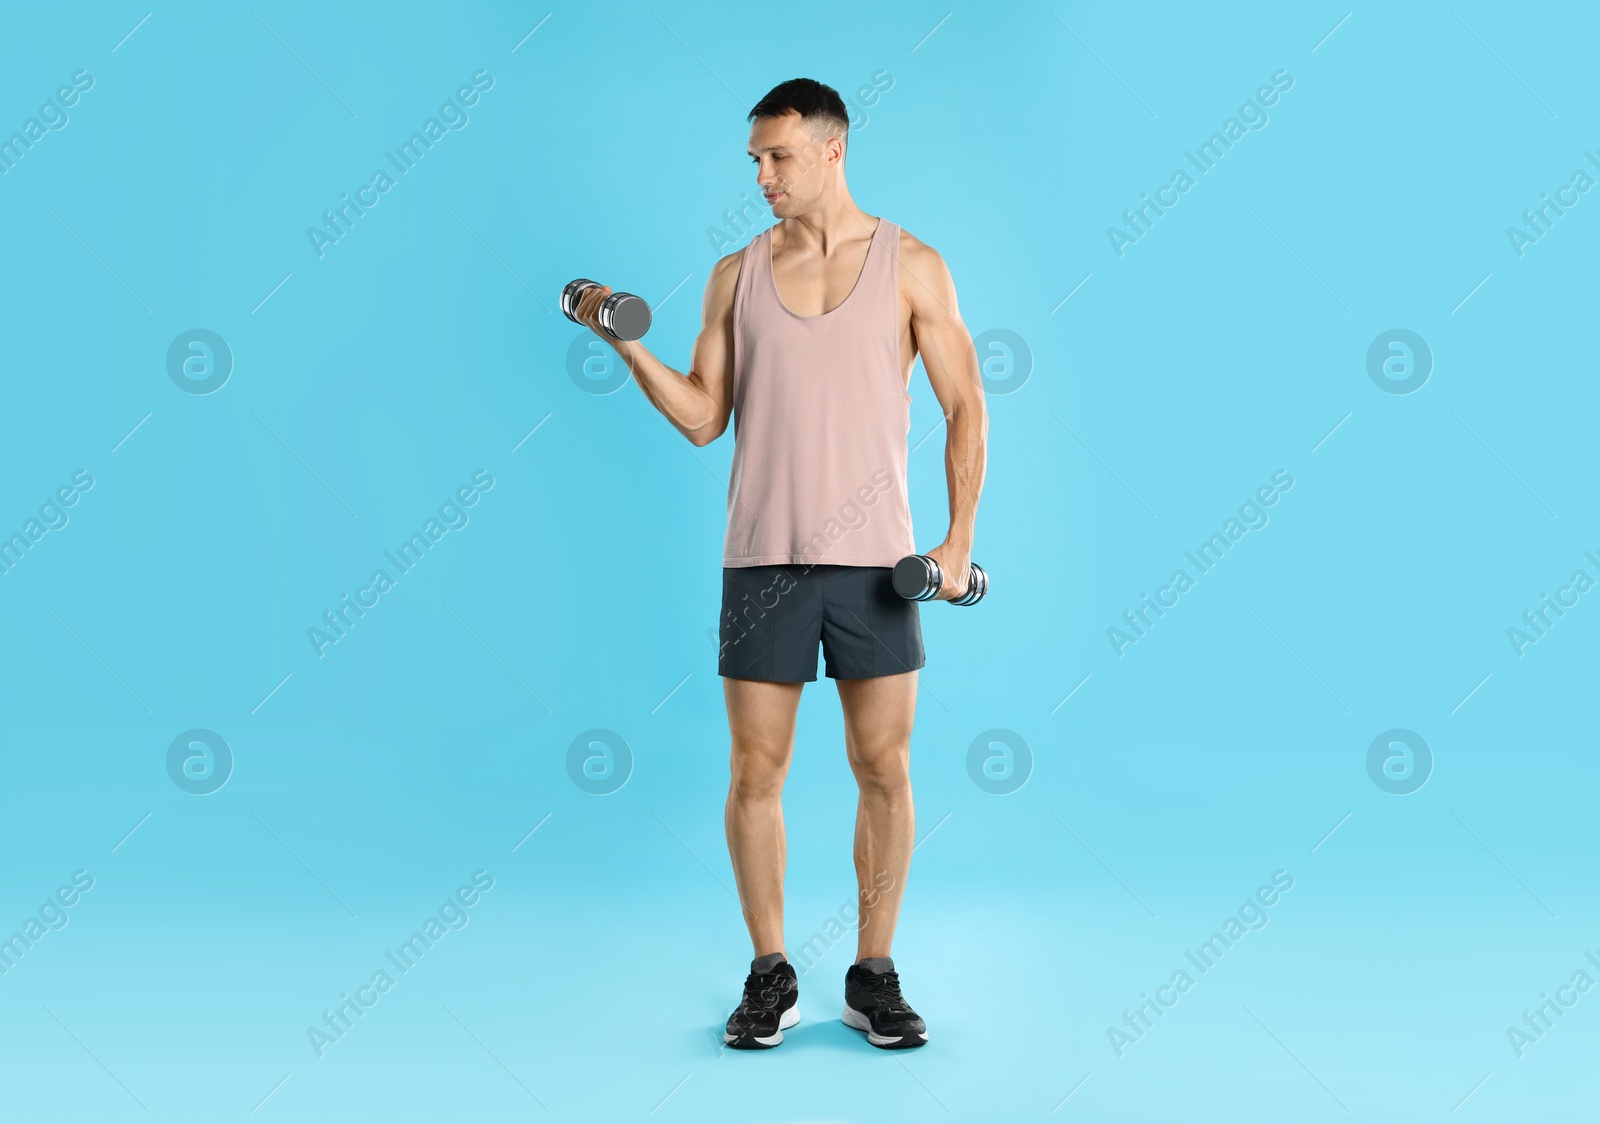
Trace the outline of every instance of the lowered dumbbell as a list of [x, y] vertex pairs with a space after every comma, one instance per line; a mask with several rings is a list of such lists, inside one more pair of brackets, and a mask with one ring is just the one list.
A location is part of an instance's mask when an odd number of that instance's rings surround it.
[[[614, 292], [600, 304], [598, 319], [602, 330], [608, 335], [620, 341], [637, 340], [646, 334], [652, 322], [652, 314], [646, 301], [635, 295], [623, 292]], [[560, 300], [561, 310], [569, 320], [580, 323], [576, 314], [581, 295], [591, 288], [600, 287], [598, 282], [580, 278], [572, 281], [564, 288]]]
[[[923, 601], [935, 599], [943, 588], [944, 576], [938, 563], [931, 556], [911, 555], [900, 560], [893, 569], [892, 582], [896, 592], [908, 600]], [[967, 590], [962, 596], [950, 602], [955, 605], [972, 605], [981, 600], [987, 592], [988, 580], [986, 572], [974, 562], [971, 566]]]

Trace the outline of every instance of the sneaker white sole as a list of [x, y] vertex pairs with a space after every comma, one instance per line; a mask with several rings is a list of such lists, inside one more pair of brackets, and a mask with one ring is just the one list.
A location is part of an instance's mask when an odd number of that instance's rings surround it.
[[[752, 1040], [764, 1046], [774, 1046], [781, 1043], [783, 1039], [782, 1031], [791, 1028], [800, 1021], [800, 1013], [797, 1005], [791, 1007], [780, 1016], [778, 1029], [772, 1036], [750, 1036]], [[737, 1036], [729, 1034], [725, 1032], [723, 1036], [724, 1043], [730, 1043], [736, 1040]]]
[[[847, 1004], [844, 1008], [841, 1018], [844, 1024], [854, 1029], [866, 1032], [869, 1043], [876, 1046], [887, 1047], [898, 1046], [906, 1036], [888, 1036], [880, 1035], [873, 1031], [870, 1021], [864, 1014], [855, 1010]], [[928, 1034], [920, 1033], [916, 1036], [923, 1042], [928, 1041]]]

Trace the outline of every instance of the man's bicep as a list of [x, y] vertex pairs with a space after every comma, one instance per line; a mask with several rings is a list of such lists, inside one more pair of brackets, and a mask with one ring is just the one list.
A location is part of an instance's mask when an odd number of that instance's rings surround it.
[[712, 415], [703, 435], [708, 441], [725, 431], [732, 408], [733, 357], [733, 321], [732, 308], [739, 268], [738, 253], [722, 259], [714, 267], [703, 298], [702, 327], [694, 345], [689, 378], [707, 395]]

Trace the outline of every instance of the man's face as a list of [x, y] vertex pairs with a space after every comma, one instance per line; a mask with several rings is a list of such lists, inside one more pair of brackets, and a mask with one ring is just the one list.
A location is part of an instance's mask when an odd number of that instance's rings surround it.
[[776, 218], [805, 213], [822, 194], [825, 175], [833, 160], [842, 158], [842, 145], [835, 139], [814, 140], [799, 114], [791, 112], [780, 117], [761, 117], [753, 121], [748, 151], [757, 172], [757, 181]]

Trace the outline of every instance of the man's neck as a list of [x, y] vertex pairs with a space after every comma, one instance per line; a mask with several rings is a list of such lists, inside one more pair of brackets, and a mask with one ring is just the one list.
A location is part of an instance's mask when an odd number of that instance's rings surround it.
[[840, 203], [800, 216], [785, 218], [782, 223], [784, 241], [791, 245], [813, 250], [825, 256], [835, 251], [839, 246], [870, 235], [874, 228], [874, 220], [847, 198]]

